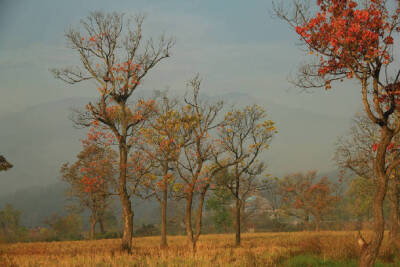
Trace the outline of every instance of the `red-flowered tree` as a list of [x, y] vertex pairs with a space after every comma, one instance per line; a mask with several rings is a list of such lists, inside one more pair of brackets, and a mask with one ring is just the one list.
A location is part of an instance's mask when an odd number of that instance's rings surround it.
[[68, 192], [69, 198], [74, 201], [78, 201], [78, 205], [79, 210], [88, 209], [90, 212], [89, 222], [90, 226], [90, 238], [94, 239], [96, 223], [100, 223], [100, 229], [104, 233], [103, 218], [105, 213], [111, 202], [111, 196], [117, 192], [117, 182], [116, 178], [117, 168], [117, 155], [106, 142], [100, 145], [94, 141], [92, 130], [88, 139], [84, 141], [83, 150], [77, 156], [77, 161], [72, 164], [67, 163], [63, 164], [61, 170], [62, 176], [62, 180], [66, 182], [70, 185]]
[[137, 108], [130, 108], [129, 100], [144, 78], [157, 64], [170, 55], [170, 50], [174, 43], [172, 39], [161, 36], [157, 42], [152, 39], [145, 40], [142, 31], [143, 16], [137, 16], [132, 19], [126, 20], [122, 14], [114, 13], [105, 14], [101, 12], [92, 12], [86, 19], [81, 20], [81, 29], [70, 29], [66, 34], [66, 38], [72, 48], [80, 56], [81, 66], [61, 69], [53, 69], [52, 71], [56, 77], [68, 83], [73, 84], [88, 80], [94, 80], [99, 90], [99, 98], [96, 103], [89, 103], [86, 112], [80, 114], [77, 123], [88, 126], [90, 121], [97, 121], [108, 132], [114, 136], [118, 147], [119, 155], [119, 194], [122, 207], [122, 213], [124, 229], [122, 240], [122, 248], [130, 252], [132, 246], [133, 214], [130, 197], [131, 193], [128, 187], [128, 156], [134, 143], [138, 129], [142, 126], [155, 103], [142, 101]]
[[340, 198], [335, 194], [334, 185], [328, 181], [326, 177], [320, 179], [316, 181], [317, 174], [316, 171], [311, 171], [305, 174], [299, 173], [286, 176], [280, 181], [279, 189], [281, 197], [281, 208], [287, 215], [296, 217], [300, 219], [308, 226], [310, 222], [311, 216], [312, 216], [315, 226], [315, 230], [319, 232], [321, 221], [325, 215], [334, 208], [334, 206]]
[[278, 16], [288, 22], [298, 35], [301, 41], [315, 58], [313, 62], [301, 67], [296, 84], [302, 88], [323, 87], [330, 89], [333, 82], [348, 79], [356, 79], [361, 87], [362, 102], [365, 110], [370, 120], [380, 127], [380, 136], [373, 162], [373, 167], [377, 182], [372, 206], [374, 221], [374, 233], [368, 243], [362, 237], [360, 241], [362, 249], [359, 266], [373, 266], [383, 239], [384, 229], [383, 202], [387, 192], [389, 177], [395, 166], [399, 164], [400, 159], [395, 160], [387, 167], [386, 158], [387, 147], [391, 142], [394, 135], [400, 131], [400, 122], [394, 119], [398, 112], [399, 107], [400, 85], [399, 79], [400, 73], [396, 66], [393, 50], [394, 41], [399, 29], [399, 9], [395, 7], [397, 3], [383, 0], [370, 0], [357, 2], [350, 0], [316, 0], [317, 8], [307, 8], [306, 1], [295, 0], [293, 13], [281, 6], [275, 9]]
[[143, 140], [142, 151], [149, 159], [153, 163], [152, 167], [153, 171], [144, 184], [152, 193], [161, 206], [161, 247], [167, 247], [167, 202], [170, 192], [174, 185], [176, 179], [173, 174], [173, 166], [180, 156], [181, 146], [179, 135], [179, 131], [181, 126], [180, 114], [177, 108], [177, 101], [169, 98], [164, 94], [156, 105], [156, 115], [150, 120], [146, 127], [142, 129], [141, 134]]

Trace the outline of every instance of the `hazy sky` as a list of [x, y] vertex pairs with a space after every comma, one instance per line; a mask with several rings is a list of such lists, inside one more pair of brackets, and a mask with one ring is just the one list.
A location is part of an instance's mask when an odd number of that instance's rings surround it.
[[[70, 97], [79, 96], [91, 97], [97, 93], [95, 87], [90, 84], [71, 86], [54, 79], [47, 69], [70, 65], [77, 61], [76, 55], [66, 47], [64, 32], [71, 25], [78, 25], [79, 20], [94, 10], [123, 12], [127, 14], [143, 13], [147, 14], [144, 33], [148, 36], [156, 36], [164, 32], [176, 38], [176, 44], [172, 51], [172, 57], [161, 63], [156, 70], [148, 75], [141, 90], [163, 89], [169, 87], [173, 90], [184, 90], [185, 82], [198, 72], [203, 78], [203, 90], [212, 96], [231, 92], [242, 92], [251, 94], [260, 103], [274, 103], [319, 114], [347, 120], [359, 109], [361, 96], [359, 87], [350, 83], [334, 85], [332, 91], [316, 90], [312, 93], [304, 93], [290, 85], [287, 80], [288, 74], [296, 72], [296, 68], [305, 58], [305, 53], [295, 44], [298, 43], [295, 33], [283, 22], [271, 16], [271, 0], [254, 0], [250, 1], [236, 0], [180, 0], [150, 0], [144, 1], [126, 0], [25, 0], [0, 0], [0, 116], [10, 112], [16, 112], [38, 104]], [[318, 136], [318, 126], [312, 133]], [[327, 163], [322, 169], [332, 166]], [[300, 120], [294, 117], [293, 122]], [[295, 126], [292, 131], [297, 132]]]
[[76, 58], [66, 46], [64, 32], [71, 25], [75, 25], [91, 11], [96, 10], [124, 12], [128, 14], [142, 12], [147, 14], [145, 34], [155, 36], [162, 32], [175, 36], [177, 43], [172, 52], [172, 57], [160, 65], [155, 72], [149, 76], [144, 86], [151, 89], [169, 86], [175, 89], [183, 88], [184, 82], [198, 71], [204, 79], [204, 90], [216, 93], [229, 91], [248, 92], [259, 97], [285, 104], [325, 113], [346, 116], [358, 107], [359, 93], [358, 88], [343, 88], [325, 92], [321, 90], [310, 95], [291, 88], [287, 81], [287, 75], [295, 72], [297, 67], [304, 58], [304, 53], [296, 46], [297, 40], [295, 35], [283, 22], [271, 17], [271, 0], [254, 0], [250, 1], [236, 0], [223, 1], [207, 0], [176, 1], [154, 0], [142, 1], [128, 0], [124, 1], [96, 0], [45, 0], [27, 1], [17, 0], [0, 0], [0, 85], [1, 93], [0, 112], [16, 111], [41, 102], [73, 96], [93, 96], [93, 89], [76, 86], [71, 88], [53, 79], [48, 68], [72, 64]]

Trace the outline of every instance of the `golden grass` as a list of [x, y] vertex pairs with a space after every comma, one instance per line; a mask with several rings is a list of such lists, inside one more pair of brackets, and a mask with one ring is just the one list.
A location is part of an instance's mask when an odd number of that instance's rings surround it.
[[[165, 250], [158, 247], [160, 237], [148, 237], [134, 238], [134, 248], [131, 254], [120, 252], [120, 239], [88, 241], [46, 242], [30, 243], [0, 244], [0, 266], [7, 266], [277, 266], [283, 260], [295, 255], [302, 254], [318, 255], [325, 258], [341, 260], [353, 259], [358, 257], [359, 251], [356, 241], [357, 237], [357, 232], [324, 232], [261, 233], [242, 234], [242, 247], [233, 247], [234, 235], [227, 234], [221, 235], [202, 235], [198, 243], [197, 252], [194, 256], [184, 236], [168, 236], [169, 247]], [[385, 261], [390, 261], [393, 257], [393, 251], [385, 242], [380, 253], [380, 258]]]

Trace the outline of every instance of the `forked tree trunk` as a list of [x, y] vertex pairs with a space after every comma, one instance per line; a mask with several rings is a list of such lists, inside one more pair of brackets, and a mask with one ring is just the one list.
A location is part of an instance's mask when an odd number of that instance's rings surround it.
[[385, 224], [383, 210], [383, 204], [387, 191], [388, 177], [386, 174], [386, 166], [385, 162], [387, 145], [390, 143], [393, 136], [392, 132], [385, 127], [381, 128], [381, 142], [376, 154], [374, 165], [374, 171], [377, 179], [376, 184], [376, 188], [373, 199], [372, 206], [372, 211], [374, 220], [373, 223], [373, 232], [371, 241], [368, 243], [363, 245], [361, 249], [361, 254], [359, 264], [360, 267], [373, 267], [379, 252], [380, 247], [384, 236], [384, 228]]
[[166, 247], [168, 246], [167, 241], [167, 232], [166, 228], [167, 220], [167, 188], [166, 181], [164, 181], [165, 183], [164, 182], [165, 187], [163, 191], [163, 196], [161, 204], [161, 247]]
[[197, 252], [196, 251], [197, 246], [197, 242], [199, 239], [201, 233], [202, 219], [202, 213], [204, 204], [205, 196], [208, 186], [201, 192], [199, 202], [197, 209], [196, 216], [196, 229], [195, 235], [193, 239], [193, 253]]
[[122, 206], [123, 232], [122, 243], [122, 250], [126, 251], [130, 253], [132, 248], [133, 221], [133, 213], [131, 208], [131, 204], [127, 189], [126, 182], [127, 176], [126, 178], [127, 170], [127, 157], [128, 151], [126, 146], [127, 145], [123, 143], [119, 146], [120, 150], [120, 166], [119, 189], [119, 193], [120, 199]]
[[192, 220], [192, 211], [193, 197], [193, 193], [189, 192], [186, 198], [186, 230], [189, 242], [192, 244], [192, 251], [194, 255], [196, 252], [197, 246], [197, 242], [199, 238], [201, 233], [202, 219], [202, 214], [204, 203], [205, 197], [208, 187], [207, 185], [202, 191], [200, 195], [199, 203], [197, 208], [195, 226], [195, 232], [193, 232], [192, 223], [191, 218]]

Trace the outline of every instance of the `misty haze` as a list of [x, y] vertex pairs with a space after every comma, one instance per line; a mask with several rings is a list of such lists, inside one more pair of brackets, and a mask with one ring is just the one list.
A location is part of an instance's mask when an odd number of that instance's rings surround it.
[[223, 1], [108, 1], [102, 0], [72, 1], [6, 1], [0, 2], [0, 260], [0, 266], [309, 266], [400, 266], [400, 250], [400, 67], [398, 57], [400, 22], [400, 1], [369, 0]]

